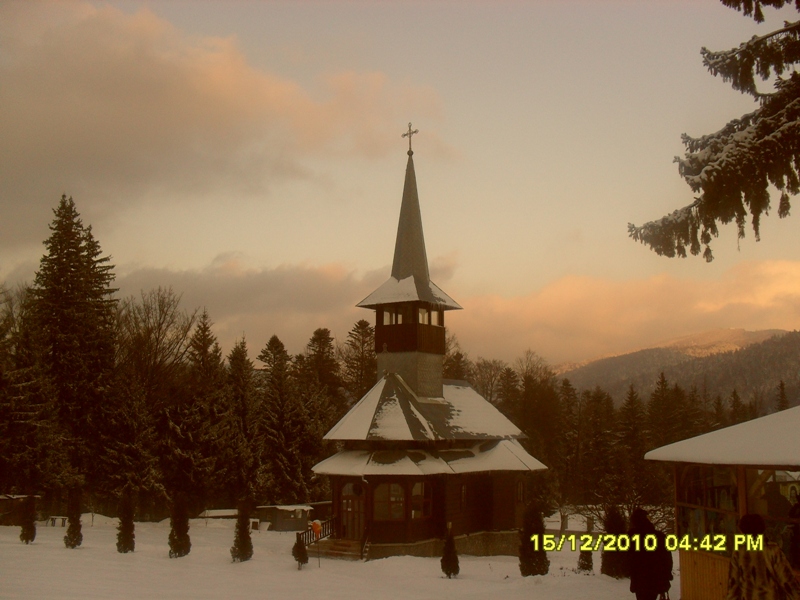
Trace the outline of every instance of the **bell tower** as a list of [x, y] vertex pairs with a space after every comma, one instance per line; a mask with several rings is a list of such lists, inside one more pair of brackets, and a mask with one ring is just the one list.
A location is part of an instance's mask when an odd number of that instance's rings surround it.
[[357, 306], [376, 310], [375, 344], [379, 379], [384, 371], [397, 373], [419, 397], [443, 397], [442, 374], [445, 346], [444, 314], [448, 310], [461, 309], [459, 305], [430, 280], [424, 240], [411, 143], [411, 136], [417, 133], [409, 124], [409, 130], [402, 135], [409, 138], [408, 158], [391, 277]]

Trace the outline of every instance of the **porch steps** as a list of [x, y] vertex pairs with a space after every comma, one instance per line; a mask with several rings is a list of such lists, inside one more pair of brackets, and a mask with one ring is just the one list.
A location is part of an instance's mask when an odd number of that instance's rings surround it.
[[361, 560], [361, 542], [357, 540], [326, 538], [308, 546], [308, 550], [309, 558], [315, 557], [319, 551], [319, 556], [348, 560]]

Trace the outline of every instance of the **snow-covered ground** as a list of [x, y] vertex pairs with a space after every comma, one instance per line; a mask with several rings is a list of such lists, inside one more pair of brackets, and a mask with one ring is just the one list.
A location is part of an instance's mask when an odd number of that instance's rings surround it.
[[[233, 522], [192, 521], [190, 532], [192, 547], [190, 555], [179, 559], [168, 558], [168, 523], [136, 523], [136, 553], [120, 555], [116, 550], [116, 521], [96, 515], [91, 527], [91, 515], [83, 515], [83, 545], [76, 550], [65, 549], [62, 539], [67, 529], [38, 523], [35, 543], [27, 546], [19, 541], [19, 527], [0, 527], [0, 598], [70, 599], [147, 598], [235, 598], [379, 600], [502, 598], [506, 600], [572, 600], [576, 598], [615, 600], [630, 598], [627, 579], [619, 581], [599, 574], [600, 553], [594, 555], [595, 574], [575, 574], [578, 553], [569, 551], [550, 553], [550, 574], [543, 576], [521, 578], [516, 557], [460, 557], [460, 576], [450, 581], [442, 575], [438, 558], [397, 557], [367, 562], [352, 562], [321, 558], [319, 564], [311, 548], [309, 564], [299, 571], [291, 555], [294, 533], [253, 532], [254, 557], [246, 563], [231, 563], [229, 549], [233, 540]], [[679, 590], [678, 556], [672, 590]]]

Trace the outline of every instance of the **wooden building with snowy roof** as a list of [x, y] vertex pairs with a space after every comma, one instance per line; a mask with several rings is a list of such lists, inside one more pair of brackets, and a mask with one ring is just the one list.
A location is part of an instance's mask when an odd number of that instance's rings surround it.
[[[734, 536], [738, 531], [738, 520], [747, 513], [761, 514], [767, 526], [766, 537], [778, 544], [789, 559], [797, 577], [800, 578], [800, 455], [797, 437], [800, 426], [800, 406], [650, 450], [645, 459], [672, 463], [675, 483], [675, 511], [676, 535], [686, 543], [679, 549], [681, 578], [680, 597], [684, 600], [722, 600], [726, 597], [728, 571]], [[703, 540], [715, 542], [710, 546], [702, 544]]]
[[324, 437], [341, 443], [343, 450], [314, 466], [314, 473], [330, 476], [335, 536], [358, 544], [372, 558], [397, 554], [435, 555], [440, 552], [440, 541], [450, 527], [465, 552], [477, 554], [503, 553], [499, 532], [515, 532], [505, 536], [505, 544], [516, 552], [516, 529], [520, 527], [532, 472], [547, 468], [520, 445], [521, 431], [465, 381], [443, 380], [443, 359], [445, 352], [445, 313], [462, 307], [430, 280], [412, 152], [410, 144], [391, 277], [357, 305], [376, 312], [375, 341], [378, 365], [378, 381]]

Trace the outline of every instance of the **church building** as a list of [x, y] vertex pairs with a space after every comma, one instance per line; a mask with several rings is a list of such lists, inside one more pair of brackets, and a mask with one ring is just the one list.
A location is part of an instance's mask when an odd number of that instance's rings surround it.
[[530, 472], [547, 468], [520, 445], [521, 431], [465, 381], [443, 380], [443, 360], [445, 352], [445, 313], [462, 307], [430, 280], [411, 144], [412, 129], [409, 123], [409, 151], [391, 277], [356, 306], [375, 311], [375, 342], [379, 380], [324, 437], [340, 443], [343, 450], [314, 466], [314, 473], [330, 476], [335, 537], [360, 546], [362, 556], [373, 559], [396, 554], [437, 555], [449, 528], [453, 533], [462, 552], [473, 554], [516, 553], [523, 511], [530, 492]]

